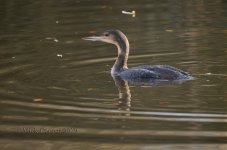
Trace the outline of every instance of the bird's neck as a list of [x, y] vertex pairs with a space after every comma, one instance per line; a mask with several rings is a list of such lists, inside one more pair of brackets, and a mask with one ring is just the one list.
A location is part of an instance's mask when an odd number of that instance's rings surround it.
[[119, 40], [118, 43], [116, 45], [118, 49], [118, 55], [116, 60], [111, 70], [111, 74], [113, 75], [117, 75], [122, 71], [127, 69], [128, 67], [127, 68], [127, 63], [129, 52], [129, 44], [127, 39], [122, 40], [122, 38], [120, 42]]

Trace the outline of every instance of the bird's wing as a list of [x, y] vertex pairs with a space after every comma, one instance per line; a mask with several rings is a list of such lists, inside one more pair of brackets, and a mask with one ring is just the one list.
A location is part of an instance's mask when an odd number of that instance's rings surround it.
[[160, 78], [159, 74], [149, 70], [141, 68], [130, 68], [132, 69], [128, 69], [120, 73], [120, 75], [122, 78], [127, 80], [128, 79], [134, 79], [138, 78], [143, 79], [158, 79]]

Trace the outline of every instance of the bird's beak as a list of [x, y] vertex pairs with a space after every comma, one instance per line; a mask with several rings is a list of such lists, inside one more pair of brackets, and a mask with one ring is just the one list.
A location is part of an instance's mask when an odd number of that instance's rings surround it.
[[101, 41], [102, 39], [102, 37], [98, 36], [94, 36], [96, 35], [92, 36], [82, 38], [83, 40], [96, 41]]

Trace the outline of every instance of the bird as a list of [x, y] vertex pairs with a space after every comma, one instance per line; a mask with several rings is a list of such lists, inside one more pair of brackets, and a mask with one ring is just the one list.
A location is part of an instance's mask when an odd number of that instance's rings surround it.
[[144, 65], [130, 68], [129, 69], [127, 64], [129, 55], [129, 43], [128, 39], [124, 33], [122, 31], [118, 30], [111, 29], [105, 31], [94, 34], [94, 35], [82, 38], [84, 40], [95, 41], [99, 41], [107, 43], [113, 44], [117, 47], [118, 53], [116, 60], [112, 68], [111, 69], [111, 75], [114, 76], [118, 76], [125, 80], [163, 80], [167, 81], [182, 80], [190, 80], [194, 78], [190, 75], [190, 74], [179, 69], [168, 65]]

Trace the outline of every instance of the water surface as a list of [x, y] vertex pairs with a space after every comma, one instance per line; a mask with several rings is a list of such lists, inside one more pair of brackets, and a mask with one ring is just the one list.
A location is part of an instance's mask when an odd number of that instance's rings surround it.
[[[213, 149], [226, 149], [227, 135], [227, 81], [226, 16], [227, 4], [223, 0], [212, 1], [182, 1], [178, 0], [164, 1], [107, 1], [103, 0], [95, 1], [86, 0], [82, 1], [69, 0], [60, 2], [52, 0], [44, 1], [31, 1], [27, 0], [13, 1], [2, 1], [0, 3], [0, 85], [1, 118], [0, 131], [1, 137], [0, 145], [1, 149], [92, 149]], [[117, 51], [113, 45], [84, 41], [81, 38], [106, 29], [120, 29], [126, 34], [130, 42], [129, 67], [146, 64], [168, 64], [184, 70], [192, 74], [196, 79], [178, 84], [158, 84], [151, 86], [136, 86], [119, 79], [113, 79], [110, 74], [110, 69], [114, 62]], [[121, 14], [122, 10], [129, 11], [136, 10], [136, 17]]]

